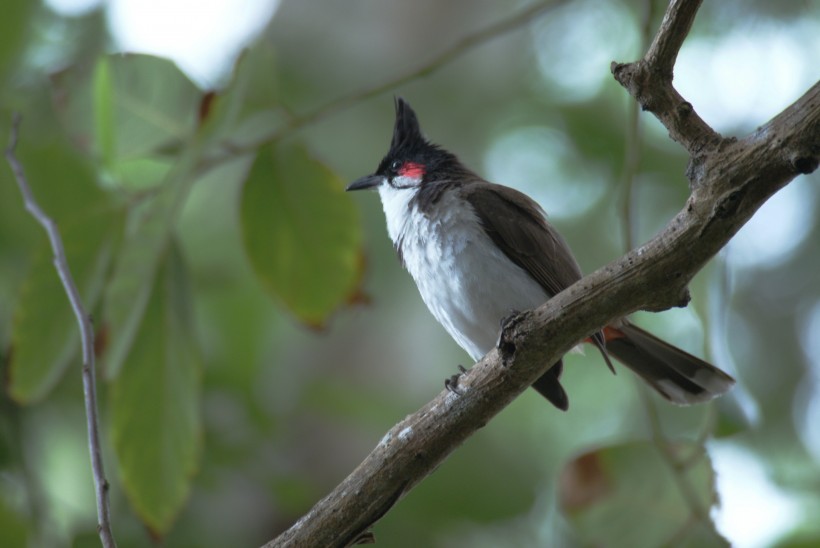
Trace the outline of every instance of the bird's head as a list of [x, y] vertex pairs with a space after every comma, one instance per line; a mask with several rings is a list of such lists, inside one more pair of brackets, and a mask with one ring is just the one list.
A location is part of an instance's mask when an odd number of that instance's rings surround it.
[[388, 185], [396, 189], [417, 189], [426, 184], [445, 181], [455, 172], [460, 172], [464, 170], [456, 157], [440, 147], [427, 141], [423, 136], [415, 113], [407, 102], [400, 97], [395, 100], [396, 116], [392, 140], [389, 150], [374, 173], [358, 179], [346, 187], [348, 191], [377, 188], [383, 185]]

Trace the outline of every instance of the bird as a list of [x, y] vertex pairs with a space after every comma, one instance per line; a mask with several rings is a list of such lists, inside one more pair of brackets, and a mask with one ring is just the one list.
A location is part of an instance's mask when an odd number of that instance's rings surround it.
[[[476, 362], [497, 345], [503, 320], [513, 313], [536, 308], [583, 277], [582, 272], [566, 241], [548, 221], [545, 212], [532, 198], [515, 189], [488, 181], [464, 165], [456, 155], [424, 138], [416, 114], [407, 101], [396, 96], [394, 129], [389, 149], [374, 172], [348, 184], [346, 191], [377, 189], [383, 207], [388, 233], [402, 265], [411, 275], [427, 308], [453, 339]], [[627, 366], [663, 397], [678, 406], [705, 402], [728, 391], [736, 381], [724, 371], [636, 326], [626, 316], [602, 328], [587, 339], [597, 346], [610, 370], [615, 371], [608, 355]], [[560, 379], [563, 369], [562, 357], [531, 386], [557, 408], [566, 411], [570, 401]]]

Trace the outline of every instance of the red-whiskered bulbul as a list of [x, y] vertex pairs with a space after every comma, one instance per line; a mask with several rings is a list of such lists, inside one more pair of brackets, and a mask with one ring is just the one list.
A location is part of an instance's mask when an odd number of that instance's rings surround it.
[[[348, 191], [377, 188], [383, 205], [388, 232], [403, 266], [410, 272], [429, 311], [473, 360], [478, 360], [497, 344], [502, 319], [514, 312], [535, 308], [581, 278], [581, 270], [564, 239], [547, 221], [545, 213], [535, 201], [515, 189], [488, 182], [462, 164], [455, 155], [423, 138], [415, 113], [403, 99], [397, 97], [395, 125], [390, 149], [374, 174], [360, 178], [346, 187]], [[707, 401], [729, 390], [735, 381], [721, 370], [692, 355], [665, 342], [622, 318], [587, 339], [598, 347], [613, 373], [607, 352], [626, 365], [669, 401], [682, 405]], [[568, 409], [568, 398], [559, 381], [563, 365], [561, 359], [533, 384], [534, 388], [562, 411]]]

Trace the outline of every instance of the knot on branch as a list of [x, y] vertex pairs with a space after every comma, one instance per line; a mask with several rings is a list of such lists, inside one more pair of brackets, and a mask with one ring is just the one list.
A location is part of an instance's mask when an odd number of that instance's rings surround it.
[[695, 111], [691, 103], [687, 101], [684, 101], [677, 105], [676, 109], [677, 113], [679, 119], [683, 121], [690, 115]]
[[629, 72], [632, 65], [632, 63], [617, 63], [616, 61], [612, 61], [610, 66], [610, 70], [616, 80], [623, 85], [626, 86], [625, 81], [627, 81], [630, 76]]
[[635, 98], [643, 111], [648, 111], [653, 112], [655, 109], [652, 99], [651, 101], [652, 94], [644, 94], [645, 87], [652, 85], [652, 78], [645, 61], [641, 60], [631, 63], [620, 63], [612, 62], [610, 68], [611, 72], [616, 80]]
[[817, 155], [810, 155], [794, 154], [791, 158], [791, 165], [796, 173], [805, 175], [813, 173], [818, 168], [818, 164], [820, 164], [820, 157]]
[[716, 218], [724, 219], [732, 216], [737, 210], [744, 194], [742, 190], [735, 190], [726, 196], [720, 199], [714, 210]]

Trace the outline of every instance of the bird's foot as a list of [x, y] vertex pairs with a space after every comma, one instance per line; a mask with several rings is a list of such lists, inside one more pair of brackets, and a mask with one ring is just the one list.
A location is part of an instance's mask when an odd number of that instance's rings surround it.
[[496, 346], [501, 354], [502, 360], [502, 364], [506, 366], [510, 359], [515, 353], [515, 344], [510, 336], [516, 324], [523, 320], [525, 315], [520, 312], [515, 310], [511, 310], [510, 314], [502, 318], [500, 322], [500, 331], [498, 340]]
[[511, 309], [508, 315], [501, 318], [500, 323], [500, 327], [502, 332], [512, 327], [521, 320], [522, 313], [519, 310]]
[[459, 364], [458, 366], [459, 372], [451, 376], [444, 381], [444, 385], [447, 391], [460, 396], [464, 394], [459, 390], [458, 386], [460, 377], [468, 371], [463, 365]]

